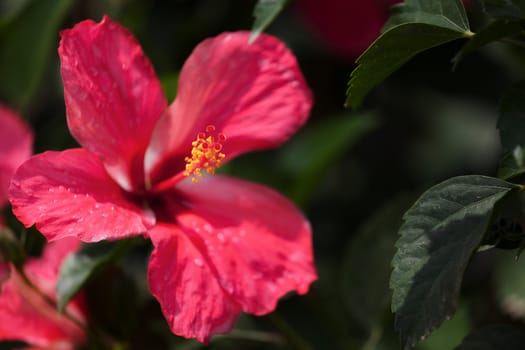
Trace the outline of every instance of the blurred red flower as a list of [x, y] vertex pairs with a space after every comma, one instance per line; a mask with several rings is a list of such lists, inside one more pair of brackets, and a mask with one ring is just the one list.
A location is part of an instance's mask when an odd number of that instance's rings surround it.
[[[74, 322], [57, 311], [56, 307], [51, 305], [37, 292], [27, 284], [23, 278], [12, 265], [9, 265], [9, 278], [0, 284], [0, 340], [19, 340], [28, 343], [27, 349], [71, 350], [84, 343], [86, 336], [84, 330]], [[56, 287], [60, 265], [65, 257], [79, 247], [80, 242], [73, 238], [67, 238], [48, 244], [45, 248], [41, 257], [29, 259], [23, 267], [24, 273], [37, 288], [51, 299], [55, 299]], [[79, 294], [66, 308], [67, 312], [81, 322], [85, 322], [85, 310], [83, 306], [83, 295]]]
[[230, 330], [241, 310], [258, 315], [271, 312], [282, 295], [294, 290], [301, 294], [306, 293], [316, 274], [313, 264], [310, 224], [292, 203], [274, 191], [263, 186], [226, 176], [202, 176], [205, 170], [211, 174], [223, 163], [244, 152], [275, 147], [286, 140], [306, 121], [312, 104], [311, 95], [292, 53], [274, 37], [262, 35], [249, 46], [247, 32], [225, 33], [198, 44], [181, 71], [177, 98], [169, 107], [151, 64], [132, 34], [106, 16], [101, 22], [83, 21], [70, 30], [63, 31], [59, 51], [69, 130], [83, 148], [37, 154], [20, 167], [11, 183], [10, 198], [14, 213], [27, 226], [34, 224], [50, 240], [73, 236], [87, 242], [143, 235], [150, 238], [154, 246], [148, 273], [149, 285], [174, 333], [207, 342], [210, 336]]
[[[390, 6], [404, 1], [400, 0], [327, 0], [323, 1], [313, 0], [298, 0], [297, 5], [297, 10], [309, 26], [319, 37], [324, 44], [335, 53], [343, 57], [354, 60], [369, 47], [380, 34], [382, 28], [390, 14]], [[465, 7], [470, 7], [471, 0], [464, 0]]]
[[[8, 190], [11, 179], [18, 166], [31, 156], [32, 151], [33, 135], [30, 129], [14, 111], [0, 104], [0, 152], [1, 156], [0, 169], [0, 209], [7, 203], [8, 195]], [[0, 216], [0, 227], [3, 223], [3, 219]]]
[[381, 29], [389, 15], [389, 10], [392, 5], [403, 1], [401, 0], [330, 0], [321, 2], [317, 0], [299, 0], [297, 4], [298, 11], [326, 46], [337, 54], [352, 59], [356, 58], [379, 36]]

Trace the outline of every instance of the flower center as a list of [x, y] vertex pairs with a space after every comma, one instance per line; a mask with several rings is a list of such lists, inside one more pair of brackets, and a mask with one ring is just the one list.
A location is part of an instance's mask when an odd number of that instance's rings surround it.
[[206, 170], [208, 174], [213, 175], [215, 174], [215, 169], [220, 167], [225, 156], [225, 154], [221, 152], [223, 146], [221, 142], [226, 141], [226, 136], [221, 133], [215, 136], [215, 128], [212, 124], [206, 127], [205, 132], [200, 132], [195, 141], [192, 142], [193, 149], [192, 147], [191, 156], [185, 157], [186, 164], [184, 173], [184, 176], [192, 176], [192, 182], [198, 183], [198, 179], [203, 177], [202, 171]]

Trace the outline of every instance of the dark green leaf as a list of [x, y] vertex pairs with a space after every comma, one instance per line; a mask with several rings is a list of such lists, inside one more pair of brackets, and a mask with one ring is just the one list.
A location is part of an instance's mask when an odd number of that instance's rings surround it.
[[402, 4], [397, 5], [394, 15], [385, 27], [385, 32], [357, 59], [358, 67], [352, 72], [347, 91], [346, 107], [357, 108], [369, 91], [393, 72], [417, 54], [430, 48], [461, 38], [466, 38], [474, 35], [470, 30], [464, 8], [460, 0], [407, 0]]
[[484, 12], [493, 17], [508, 17], [521, 19], [525, 18], [525, 0], [482, 0], [482, 7]]
[[506, 153], [501, 160], [499, 166], [497, 176], [502, 179], [508, 180], [521, 175], [525, 173], [525, 167], [517, 164], [516, 159], [512, 153]]
[[281, 151], [279, 162], [283, 171], [293, 180], [288, 195], [298, 203], [304, 203], [328, 168], [350, 147], [368, 132], [378, 126], [379, 122], [375, 114], [370, 113], [356, 114], [346, 113], [326, 119], [317, 125], [311, 125], [294, 137], [288, 145]]
[[404, 2], [393, 7], [392, 15], [385, 26], [385, 31], [397, 25], [407, 23], [424, 23], [461, 32], [469, 32], [469, 26], [468, 21], [462, 0], [405, 0]]
[[447, 318], [451, 317], [455, 310], [463, 274], [471, 257], [480, 245], [491, 218], [494, 205], [517, 186], [495, 178], [473, 175], [453, 178], [437, 185], [426, 191], [404, 216], [404, 223], [400, 230], [401, 237], [396, 244], [398, 250], [392, 262], [393, 268], [390, 285], [393, 290], [392, 310], [396, 313], [396, 328], [399, 332], [403, 348], [408, 349], [414, 346], [421, 339], [427, 336]]
[[493, 325], [485, 326], [475, 330], [463, 340], [463, 342], [454, 350], [522, 350], [525, 343], [525, 333], [523, 329], [520, 329], [510, 325], [500, 324], [502, 325]]
[[17, 108], [22, 110], [26, 108], [41, 80], [50, 56], [51, 51], [55, 51], [58, 46], [58, 31], [62, 21], [73, 0], [39, 0], [30, 2], [16, 18], [3, 28], [0, 34], [0, 92], [7, 102]]
[[264, 31], [271, 23], [283, 9], [287, 3], [287, 0], [258, 0], [253, 13], [255, 19], [254, 23], [252, 27], [252, 33], [249, 40], [250, 43], [254, 41], [258, 37], [260, 33]]
[[519, 33], [523, 30], [523, 26], [518, 22], [505, 19], [501, 19], [492, 22], [474, 35], [460, 50], [453, 59], [453, 70], [461, 60], [466, 56], [470, 54], [474, 51], [492, 42]]
[[370, 90], [417, 54], [433, 47], [461, 38], [468, 37], [470, 32], [461, 32], [429, 24], [421, 23], [408, 23], [393, 27], [381, 35], [357, 60], [358, 65], [356, 69], [352, 72], [347, 91], [346, 107], [357, 108]]
[[101, 242], [93, 244], [86, 244], [77, 252], [68, 256], [62, 264], [59, 275], [57, 289], [58, 309], [62, 312], [69, 302], [87, 282], [106, 267], [120, 255], [128, 244], [126, 239], [117, 243], [109, 242]]
[[366, 332], [371, 332], [373, 328], [379, 325], [390, 301], [391, 293], [388, 287], [388, 282], [391, 269], [390, 264], [395, 252], [394, 244], [397, 237], [397, 231], [401, 225], [403, 214], [413, 201], [413, 196], [404, 195], [396, 198], [380, 209], [363, 224], [349, 243], [343, 267], [342, 286], [343, 298], [350, 313]]

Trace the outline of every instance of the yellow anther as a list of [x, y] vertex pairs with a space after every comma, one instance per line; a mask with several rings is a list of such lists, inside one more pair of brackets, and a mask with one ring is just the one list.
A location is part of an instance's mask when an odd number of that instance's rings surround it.
[[205, 170], [208, 174], [213, 175], [215, 174], [215, 170], [220, 167], [225, 156], [225, 154], [221, 152], [223, 146], [221, 142], [225, 142], [226, 136], [220, 132], [215, 138], [215, 127], [210, 125], [211, 126], [206, 127], [206, 132], [202, 132], [198, 134], [196, 140], [192, 142], [193, 149], [192, 147], [191, 156], [185, 157], [186, 164], [184, 174], [186, 176], [192, 176], [192, 182], [198, 183], [198, 179], [203, 177], [202, 171]]

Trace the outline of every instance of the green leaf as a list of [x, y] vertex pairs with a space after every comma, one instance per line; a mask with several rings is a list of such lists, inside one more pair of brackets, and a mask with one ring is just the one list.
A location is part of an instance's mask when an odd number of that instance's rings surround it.
[[381, 208], [360, 227], [348, 245], [342, 270], [343, 275], [341, 276], [343, 297], [349, 313], [353, 316], [356, 322], [371, 335], [374, 328], [380, 325], [391, 299], [391, 292], [388, 287], [389, 276], [391, 269], [390, 264], [395, 252], [394, 244], [397, 238], [397, 231], [401, 225], [403, 213], [408, 209], [413, 200], [413, 196], [401, 195], [391, 201]]
[[516, 159], [512, 153], [506, 153], [501, 160], [498, 169], [497, 174], [498, 178], [500, 178], [504, 180], [508, 180], [516, 177], [521, 175], [525, 173], [525, 167], [517, 164]]
[[258, 37], [260, 33], [264, 31], [284, 8], [288, 1], [286, 0], [258, 0], [253, 13], [255, 19], [254, 23], [252, 27], [252, 32], [249, 41], [251, 44]]
[[75, 253], [68, 256], [62, 264], [59, 274], [57, 289], [58, 308], [61, 313], [69, 302], [89, 280], [101, 271], [122, 254], [128, 245], [128, 240], [124, 240], [117, 243], [105, 241], [93, 244], [84, 244], [80, 250]]
[[385, 31], [396, 25], [407, 23], [424, 23], [436, 26], [450, 29], [454, 31], [465, 32], [469, 32], [469, 26], [467, 16], [463, 4], [461, 0], [404, 0], [406, 1], [393, 7], [392, 15], [385, 26]]
[[465, 303], [460, 303], [456, 312], [453, 318], [443, 323], [441, 327], [440, 327], [427, 338], [418, 345], [418, 349], [425, 350], [435, 350], [452, 349], [458, 345], [469, 332], [471, 328], [470, 321], [470, 316], [468, 308]]
[[516, 83], [509, 91], [507, 91], [500, 102], [499, 117], [497, 125], [499, 131], [501, 142], [504, 152], [510, 152], [514, 159], [515, 166], [520, 169], [525, 167], [525, 156], [524, 152], [525, 142], [525, 82]]
[[347, 91], [346, 107], [357, 108], [370, 90], [417, 54], [436, 46], [461, 38], [466, 38], [472, 36], [461, 0], [407, 0], [402, 4], [398, 5], [395, 14], [387, 25], [385, 31], [357, 60], [358, 67], [352, 72]]
[[454, 350], [522, 350], [525, 343], [525, 332], [522, 330], [510, 325], [500, 324], [498, 325], [488, 325], [475, 330], [465, 338], [461, 344]]
[[457, 65], [462, 59], [476, 50], [490, 43], [501, 39], [510, 36], [517, 34], [523, 31], [523, 27], [519, 22], [505, 19], [500, 19], [492, 22], [474, 35], [470, 39], [460, 50], [453, 59], [453, 69], [455, 69]]
[[379, 37], [357, 60], [358, 65], [356, 69], [352, 72], [347, 91], [346, 107], [357, 108], [370, 90], [409, 60], [419, 53], [426, 50], [460, 38], [469, 37], [467, 33], [455, 31], [450, 29], [423, 23], [408, 23], [393, 27]]
[[492, 17], [499, 17], [516, 18], [521, 19], [525, 18], [525, 0], [481, 0], [483, 11]]
[[58, 46], [58, 31], [63, 19], [73, 2], [72, 0], [34, 0], [22, 10], [14, 20], [4, 27], [0, 33], [0, 78], [0, 95], [10, 104], [18, 109], [23, 111], [28, 105], [42, 79], [46, 66], [49, 61], [51, 51], [55, 51]]
[[392, 311], [396, 313], [396, 328], [399, 332], [403, 348], [408, 349], [414, 346], [421, 339], [426, 337], [447, 318], [451, 317], [455, 310], [463, 274], [471, 257], [475, 253], [483, 238], [491, 218], [494, 206], [499, 201], [517, 186], [495, 178], [475, 175], [452, 178], [433, 187], [423, 194], [407, 212], [404, 217], [404, 223], [400, 230], [401, 237], [396, 244], [398, 250], [392, 262], [393, 270], [389, 284], [393, 290]]
[[293, 181], [289, 187], [288, 195], [298, 203], [303, 204], [309, 196], [329, 167], [347, 150], [362, 137], [380, 124], [376, 115], [372, 113], [344, 113], [327, 119], [317, 125], [310, 125], [293, 138], [281, 151], [279, 161], [281, 168]]

